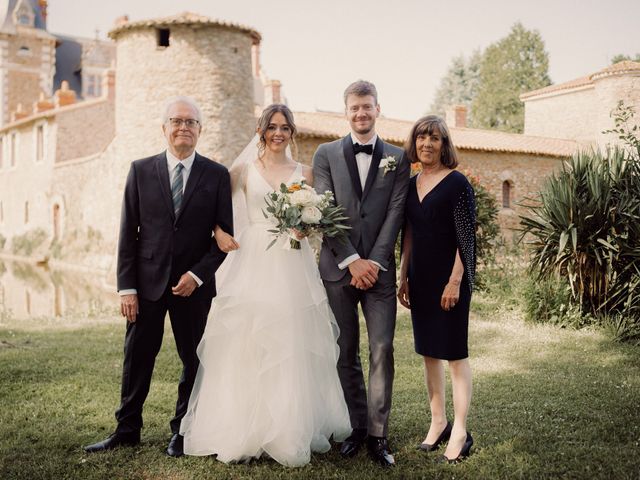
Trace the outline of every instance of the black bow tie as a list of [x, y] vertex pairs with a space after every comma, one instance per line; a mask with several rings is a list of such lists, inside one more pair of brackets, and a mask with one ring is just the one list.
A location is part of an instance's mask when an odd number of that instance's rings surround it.
[[372, 144], [362, 145], [358, 143], [353, 144], [354, 152], [355, 156], [359, 153], [363, 152], [369, 155], [372, 155], [373, 151], [373, 146]]

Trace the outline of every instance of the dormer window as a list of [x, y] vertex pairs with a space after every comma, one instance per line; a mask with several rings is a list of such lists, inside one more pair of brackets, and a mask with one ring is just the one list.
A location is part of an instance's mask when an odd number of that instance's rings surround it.
[[29, 2], [26, 0], [20, 0], [14, 11], [14, 19], [15, 23], [20, 25], [33, 27], [35, 24], [35, 13]]

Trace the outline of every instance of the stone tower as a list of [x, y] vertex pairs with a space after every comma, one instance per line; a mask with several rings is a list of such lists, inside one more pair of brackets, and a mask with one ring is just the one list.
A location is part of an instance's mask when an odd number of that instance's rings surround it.
[[191, 13], [184, 13], [176, 16], [152, 20], [120, 23], [108, 35], [117, 42], [116, 96], [116, 136], [114, 144], [120, 162], [125, 162], [128, 169], [129, 161], [156, 153], [163, 148], [164, 140], [161, 135], [161, 116], [165, 98], [177, 95], [186, 95], [195, 99], [201, 107], [203, 115], [203, 129], [197, 149], [201, 154], [228, 165], [252, 137], [255, 125], [254, 112], [254, 81], [252, 73], [252, 48], [261, 41], [260, 34], [249, 27], [218, 21]]
[[9, 123], [14, 112], [21, 116], [29, 115], [33, 104], [39, 99], [41, 92], [48, 96], [52, 95], [52, 82], [55, 69], [55, 52], [56, 38], [46, 31], [46, 0], [2, 0], [0, 6], [0, 126]]
[[[619, 101], [623, 101], [628, 106], [634, 107], [635, 111], [640, 113], [640, 62], [624, 61], [610, 66], [590, 76], [595, 88], [595, 92], [597, 100], [594, 118], [599, 148], [604, 148], [608, 144], [620, 143], [616, 134], [602, 134], [602, 131], [613, 129], [613, 121], [611, 117], [611, 111], [615, 108]], [[640, 125], [640, 118], [636, 112], [635, 123]], [[633, 125], [628, 125], [629, 129]]]

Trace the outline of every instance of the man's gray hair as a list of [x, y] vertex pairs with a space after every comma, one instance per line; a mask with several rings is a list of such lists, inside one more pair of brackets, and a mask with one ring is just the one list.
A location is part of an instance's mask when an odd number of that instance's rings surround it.
[[191, 106], [195, 111], [199, 122], [202, 126], [202, 113], [200, 108], [194, 99], [190, 97], [186, 96], [175, 96], [171, 97], [165, 101], [164, 106], [162, 119], [162, 123], [165, 124], [169, 121], [169, 111], [171, 107], [179, 103], [183, 103]]

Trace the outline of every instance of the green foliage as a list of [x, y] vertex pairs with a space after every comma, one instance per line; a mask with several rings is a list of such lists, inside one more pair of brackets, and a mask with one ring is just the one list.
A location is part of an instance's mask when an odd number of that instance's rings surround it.
[[632, 155], [636, 155], [636, 158], [640, 158], [640, 126], [634, 122], [635, 110], [632, 105], [626, 105], [623, 100], [620, 100], [615, 109], [611, 112], [611, 116], [614, 120], [615, 128], [603, 131], [604, 134], [615, 134], [622, 143], [632, 150]]
[[533, 250], [533, 267], [542, 279], [555, 275], [567, 276], [573, 297], [584, 310], [595, 314], [607, 305], [608, 297], [614, 293], [610, 288], [630, 279], [633, 272], [633, 265], [640, 265], [640, 223], [636, 220], [640, 215], [640, 162], [627, 156], [623, 149], [615, 148], [602, 152], [583, 152], [578, 154], [557, 173], [553, 174], [546, 183], [541, 194], [541, 204], [527, 204], [528, 214], [521, 217], [522, 231], [530, 236], [528, 242]]
[[[477, 92], [479, 81], [479, 73], [482, 56], [480, 51], [476, 49], [467, 60], [464, 55], [454, 57], [445, 76], [441, 78], [434, 100], [429, 109], [429, 113], [437, 114], [444, 117], [447, 107], [455, 105], [466, 105], [470, 113], [471, 109], [471, 104]], [[473, 126], [473, 117], [469, 115], [467, 120], [468, 126]]]
[[[583, 313], [595, 317], [598, 323], [607, 325], [615, 331], [615, 337], [630, 340], [638, 337], [640, 326], [640, 213], [640, 150], [637, 129], [627, 127], [628, 122], [632, 121], [634, 112], [621, 104], [614, 115], [616, 127], [614, 131], [626, 144], [627, 148], [613, 147], [602, 152], [596, 151], [579, 153], [558, 172], [550, 177], [541, 193], [541, 202], [525, 205], [529, 212], [521, 217], [522, 230], [532, 248], [531, 270], [538, 281], [550, 281], [559, 277], [566, 278], [572, 295], [564, 300], [569, 309], [569, 303]], [[540, 295], [548, 295], [547, 302], [553, 303], [553, 293], [540, 291]]]
[[614, 55], [611, 60], [611, 65], [624, 61], [629, 61], [640, 62], [640, 53], [636, 53], [635, 57], [629, 56], [631, 55], [620, 54]]
[[548, 73], [548, 55], [545, 50], [544, 43], [538, 31], [525, 29], [521, 23], [515, 23], [508, 36], [489, 46], [484, 52], [480, 66], [478, 90], [472, 104], [472, 113], [475, 127], [522, 133], [524, 126], [524, 106], [518, 97], [525, 92], [548, 86], [551, 82]]
[[5, 236], [1, 234], [0, 235], [0, 250], [3, 250], [6, 244], [6, 240], [7, 240]]
[[[405, 310], [398, 317], [394, 347], [396, 368], [389, 436], [399, 466], [383, 475], [385, 479], [578, 479], [638, 479], [638, 457], [619, 453], [637, 451], [640, 386], [640, 365], [636, 346], [610, 343], [601, 333], [580, 332], [524, 323], [518, 314], [497, 307], [479, 315], [474, 309], [469, 336], [474, 388], [469, 426], [476, 442], [469, 459], [455, 466], [439, 464], [414, 447], [424, 439], [430, 421], [422, 358], [414, 352], [410, 318]], [[123, 447], [103, 454], [85, 454], [80, 447], [106, 437], [115, 427], [113, 412], [119, 401], [124, 323], [116, 314], [90, 322], [85, 318], [74, 328], [44, 320], [39, 326], [8, 318], [9, 324], [0, 325], [0, 453], [0, 478], [10, 480], [69, 479], [95, 480], [112, 479], [143, 480], [237, 479], [292, 480], [335, 479], [366, 480], [381, 473], [364, 452], [352, 459], [342, 459], [335, 444], [327, 454], [313, 454], [309, 465], [299, 468], [286, 468], [267, 458], [245, 464], [226, 465], [212, 458], [185, 456], [177, 461], [164, 453], [171, 433], [167, 422], [175, 413], [176, 385], [182, 370], [169, 323], [157, 358], [152, 386], [145, 404], [142, 444], [134, 448]], [[361, 322], [360, 346], [366, 379], [368, 366], [366, 326]], [[492, 290], [474, 295], [474, 301], [495, 301], [497, 289]], [[447, 393], [447, 409], [452, 413], [451, 394]], [[510, 269], [516, 259], [509, 259], [506, 267]], [[518, 296], [508, 302], [519, 303]], [[510, 286], [507, 278], [501, 285]]]
[[548, 323], [564, 327], [568, 326], [578, 328], [588, 324], [590, 317], [583, 315], [580, 307], [571, 302], [571, 288], [566, 280], [558, 277], [540, 278], [529, 276], [522, 293], [524, 311], [526, 320], [535, 323]]
[[28, 231], [23, 234], [13, 237], [11, 244], [13, 254], [29, 256], [39, 247], [44, 243], [47, 238], [47, 234], [42, 228], [37, 228]]

